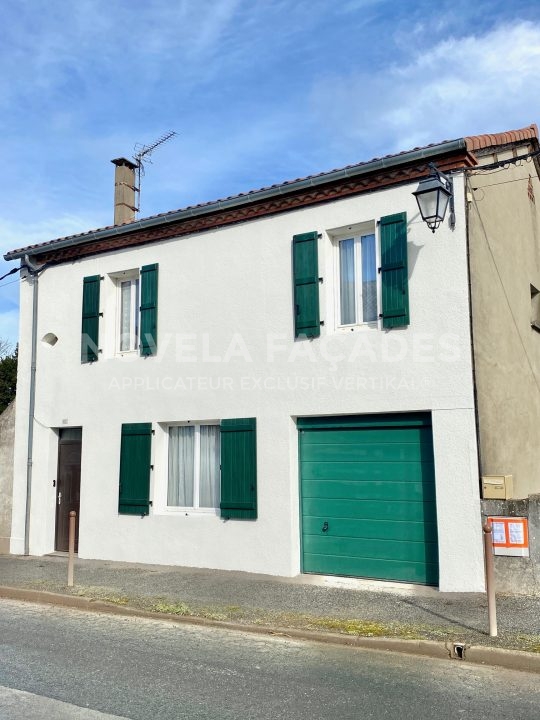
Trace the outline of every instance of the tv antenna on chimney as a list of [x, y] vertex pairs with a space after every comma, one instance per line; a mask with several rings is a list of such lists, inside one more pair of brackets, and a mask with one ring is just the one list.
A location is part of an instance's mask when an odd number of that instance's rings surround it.
[[140, 210], [141, 186], [141, 179], [145, 174], [145, 163], [152, 163], [151, 155], [155, 150], [178, 134], [176, 131], [169, 131], [161, 136], [151, 144], [145, 145], [138, 143], [134, 146], [135, 154], [133, 157], [137, 171], [137, 184], [136, 191], [138, 194], [137, 212]]

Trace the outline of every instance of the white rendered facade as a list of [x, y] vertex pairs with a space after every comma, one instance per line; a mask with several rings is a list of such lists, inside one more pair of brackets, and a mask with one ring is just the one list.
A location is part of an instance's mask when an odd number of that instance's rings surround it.
[[[239, 570], [285, 576], [296, 576], [301, 570], [297, 417], [429, 411], [432, 415], [441, 591], [483, 591], [484, 583], [472, 365], [463, 177], [455, 174], [456, 222], [453, 232], [445, 222], [433, 235], [420, 219], [410, 183], [185, 236], [102, 253], [46, 268], [39, 276], [34, 436], [29, 551], [36, 556], [54, 551], [58, 428], [82, 426], [82, 446], [79, 557]], [[223, 521], [218, 513], [167, 509], [167, 426], [178, 423], [216, 424], [224, 418], [257, 418], [258, 517], [255, 522]], [[340, 328], [337, 239], [372, 225], [377, 237], [379, 218], [399, 212], [407, 212], [410, 325], [383, 331], [381, 322]], [[151, 263], [159, 264], [158, 349], [154, 358], [119, 352], [118, 277], [136, 278], [137, 269]], [[24, 553], [32, 299], [32, 283], [21, 282], [21, 323], [11, 553]], [[151, 514], [144, 518], [117, 514], [121, 424], [152, 422]], [[318, 231], [321, 335], [311, 340], [294, 340], [291, 237], [310, 231]], [[81, 365], [81, 289], [84, 276], [102, 275], [99, 361]], [[59, 340], [52, 346], [41, 339], [53, 332]]]

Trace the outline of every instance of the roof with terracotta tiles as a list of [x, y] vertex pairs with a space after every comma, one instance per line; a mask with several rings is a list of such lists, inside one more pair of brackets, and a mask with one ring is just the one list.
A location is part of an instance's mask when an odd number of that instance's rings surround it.
[[[414, 151], [425, 150], [436, 147], [439, 143], [433, 143], [428, 145], [415, 148], [411, 151], [402, 151], [398, 153], [373, 158], [356, 164], [352, 164], [339, 168], [285, 181], [234, 195], [228, 196], [214, 200], [160, 213], [139, 219], [145, 222], [153, 220], [158, 220], [185, 211], [191, 211], [195, 213], [199, 210], [218, 204], [243, 198], [249, 199], [250, 197], [263, 192], [294, 185], [298, 183], [318, 179], [337, 172], [357, 169], [377, 161], [383, 161], [404, 156]], [[11, 251], [9, 255], [26, 251], [30, 251], [50, 246], [62, 241], [93, 236], [96, 233], [111, 230], [123, 231], [132, 226], [136, 228], [138, 221], [116, 225], [109, 225], [68, 236], [64, 236]]]
[[431, 159], [445, 154], [459, 146], [471, 156], [470, 165], [476, 164], [473, 153], [486, 149], [500, 147], [529, 140], [539, 141], [538, 129], [535, 123], [525, 128], [494, 134], [487, 134], [472, 136], [430, 144], [394, 154], [387, 155], [337, 169], [307, 176], [216, 200], [158, 214], [121, 225], [112, 225], [78, 234], [62, 237], [10, 251], [4, 257], [8, 260], [32, 254], [37, 251], [41, 254], [49, 249], [53, 251], [57, 246], [72, 242], [78, 244], [91, 243], [97, 235], [118, 236], [136, 232], [143, 227], [157, 226], [171, 221], [179, 214], [196, 217], [210, 211], [218, 211], [232, 205], [249, 204], [263, 195], [282, 195], [294, 192], [299, 186], [320, 185], [326, 181], [332, 182], [338, 172], [345, 177], [352, 176], [368, 166], [374, 166], [374, 171], [398, 165], [401, 161], [410, 163], [413, 156], [417, 156], [417, 163], [421, 161], [425, 164], [430, 152], [434, 151]]
[[538, 128], [536, 124], [531, 124], [530, 126], [517, 130], [512, 130], [495, 134], [486, 134], [474, 136], [469, 136], [464, 138], [468, 149], [471, 153], [482, 149], [486, 149], [535, 139], [538, 141], [539, 137], [538, 132]]

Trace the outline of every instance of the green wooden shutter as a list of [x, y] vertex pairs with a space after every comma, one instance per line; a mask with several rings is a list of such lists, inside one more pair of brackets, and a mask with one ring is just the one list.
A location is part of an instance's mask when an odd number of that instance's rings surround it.
[[380, 226], [381, 259], [382, 309], [383, 328], [391, 328], [409, 325], [408, 271], [407, 252], [407, 224], [406, 213], [399, 213], [381, 218]]
[[151, 423], [122, 424], [120, 467], [119, 504], [118, 514], [141, 515], [148, 515], [150, 502], [149, 497], [152, 428]]
[[314, 231], [293, 236], [293, 260], [294, 296], [295, 337], [304, 336], [317, 338], [320, 334], [319, 295], [318, 260], [318, 233]]
[[225, 518], [246, 519], [257, 519], [257, 473], [256, 450], [256, 418], [251, 418], [222, 420], [220, 425], [221, 435], [221, 500], [220, 504], [221, 516]]
[[140, 319], [140, 354], [143, 356], [149, 356], [157, 354], [157, 309], [158, 287], [158, 264], [152, 264], [141, 267], [141, 296]]
[[81, 363], [95, 362], [98, 358], [99, 320], [100, 290], [100, 275], [86, 276], [83, 281], [82, 322], [81, 349]]

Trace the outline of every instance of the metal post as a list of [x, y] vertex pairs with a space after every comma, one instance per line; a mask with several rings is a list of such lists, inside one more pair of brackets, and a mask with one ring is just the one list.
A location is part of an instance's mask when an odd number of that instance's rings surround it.
[[486, 587], [488, 602], [489, 636], [493, 637], [497, 636], [496, 600], [495, 595], [494, 569], [492, 531], [491, 523], [488, 520], [483, 527], [484, 539], [485, 574], [486, 582]]
[[74, 566], [75, 544], [75, 534], [76, 516], [76, 512], [72, 510], [69, 514], [69, 542], [68, 565], [68, 581], [67, 583], [68, 587], [72, 587], [74, 583]]

